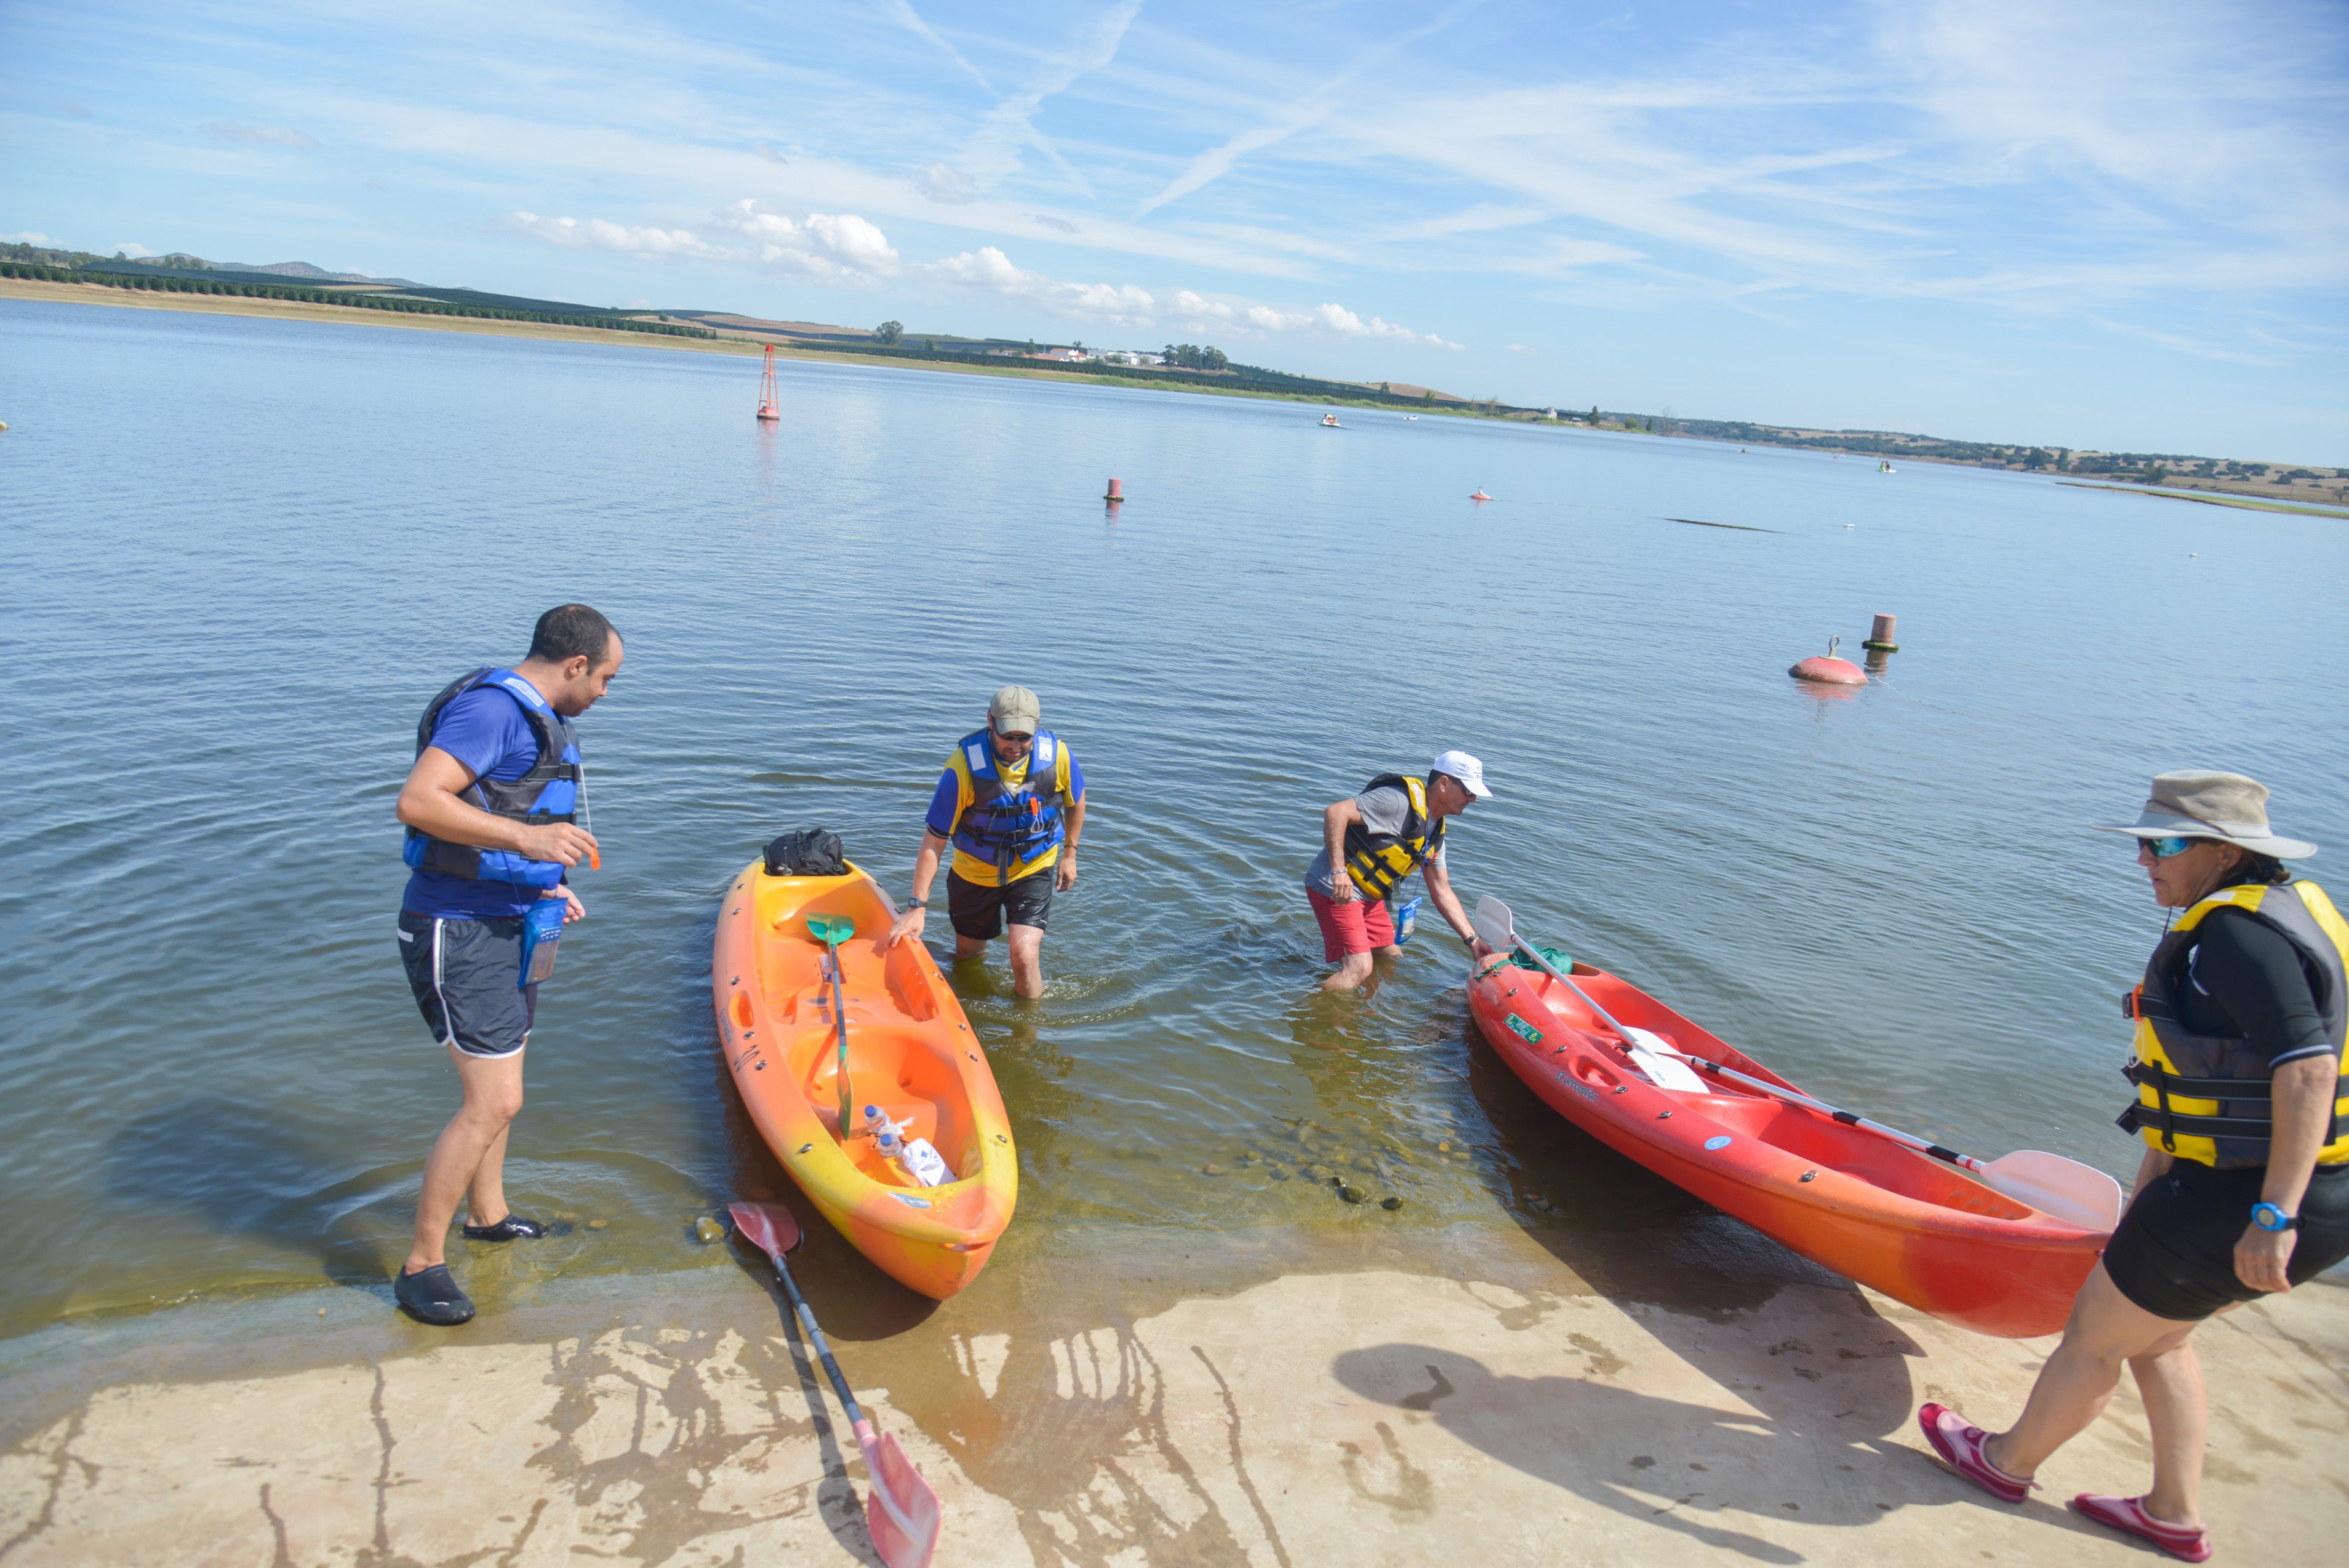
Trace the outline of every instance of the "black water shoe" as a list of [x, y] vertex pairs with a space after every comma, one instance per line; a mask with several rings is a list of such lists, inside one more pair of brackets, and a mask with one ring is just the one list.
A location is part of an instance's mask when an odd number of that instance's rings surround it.
[[518, 1239], [539, 1239], [550, 1233], [549, 1226], [509, 1213], [505, 1218], [491, 1225], [481, 1226], [467, 1223], [462, 1228], [462, 1235], [470, 1241], [502, 1242]]
[[475, 1306], [456, 1283], [446, 1264], [434, 1265], [412, 1274], [403, 1272], [396, 1277], [395, 1292], [399, 1305], [419, 1321], [435, 1326], [456, 1326], [471, 1321], [475, 1316]]

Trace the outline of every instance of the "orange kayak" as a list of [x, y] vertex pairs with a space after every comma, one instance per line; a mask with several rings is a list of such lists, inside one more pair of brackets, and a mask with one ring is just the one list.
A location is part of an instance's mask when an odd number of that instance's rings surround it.
[[[1821, 1265], [1924, 1312], [1989, 1335], [2026, 1338], [2059, 1332], [2109, 1232], [2088, 1230], [2021, 1203], [1932, 1158], [1815, 1111], [1705, 1077], [1695, 1090], [1663, 1088], [1649, 1075], [1574, 993], [1549, 974], [1504, 962], [1486, 966], [1470, 981], [1470, 1008], [1483, 1035], [1516, 1073], [1557, 1112], [1611, 1147]], [[1679, 1049], [1789, 1090], [1795, 1086], [1624, 981], [1578, 961], [1569, 971], [1596, 1003], [1629, 1027], [1651, 1031]]]
[[[854, 864], [839, 877], [771, 876], [755, 861], [730, 886], [715, 929], [713, 984], [721, 1043], [730, 1072], [755, 1124], [785, 1168], [825, 1218], [866, 1257], [907, 1287], [939, 1300], [954, 1295], [978, 1275], [1014, 1212], [1018, 1166], [1008, 1117], [984, 1054], [954, 993], [919, 941], [884, 950], [894, 908], [875, 882]], [[809, 932], [810, 918], [846, 919], [855, 934], [838, 947], [847, 1030], [852, 1124], [843, 1138], [839, 1124], [838, 1039], [824, 945]], [[862, 1124], [869, 1105], [938, 1151], [953, 1179], [925, 1188], [896, 1159], [884, 1158]]]

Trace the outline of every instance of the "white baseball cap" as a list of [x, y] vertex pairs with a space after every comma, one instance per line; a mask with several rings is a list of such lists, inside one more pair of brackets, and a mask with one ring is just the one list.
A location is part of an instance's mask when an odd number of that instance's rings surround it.
[[1454, 778], [1476, 798], [1489, 798], [1492, 793], [1484, 782], [1483, 766], [1478, 758], [1461, 750], [1449, 750], [1437, 756], [1432, 765], [1432, 771], [1444, 774]]

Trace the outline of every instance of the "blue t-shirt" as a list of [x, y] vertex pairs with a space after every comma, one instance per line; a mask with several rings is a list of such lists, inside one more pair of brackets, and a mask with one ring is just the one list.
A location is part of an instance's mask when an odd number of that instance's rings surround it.
[[[429, 744], [455, 758], [476, 776], [510, 784], [523, 777], [537, 762], [537, 742], [518, 701], [497, 686], [488, 684], [462, 693], [441, 709]], [[426, 918], [474, 919], [519, 917], [539, 901], [541, 890], [502, 881], [467, 878], [425, 868], [413, 870], [401, 900], [404, 910]]]

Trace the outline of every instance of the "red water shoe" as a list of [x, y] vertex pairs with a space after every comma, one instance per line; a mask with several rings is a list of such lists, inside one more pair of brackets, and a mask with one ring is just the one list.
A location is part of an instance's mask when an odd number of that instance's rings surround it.
[[2153, 1517], [2143, 1507], [2144, 1499], [2080, 1494], [2070, 1501], [2072, 1510], [2098, 1523], [2145, 1539], [2173, 1556], [2190, 1563], [2203, 1563], [2213, 1555], [2207, 1527], [2176, 1525]]
[[2036, 1483], [2028, 1480], [2013, 1477], [1989, 1461], [1982, 1449], [1989, 1434], [1967, 1422], [1959, 1413], [1937, 1403], [1926, 1403], [1919, 1412], [1919, 1424], [1927, 1440], [1948, 1467], [2005, 1502], [2023, 1502]]

